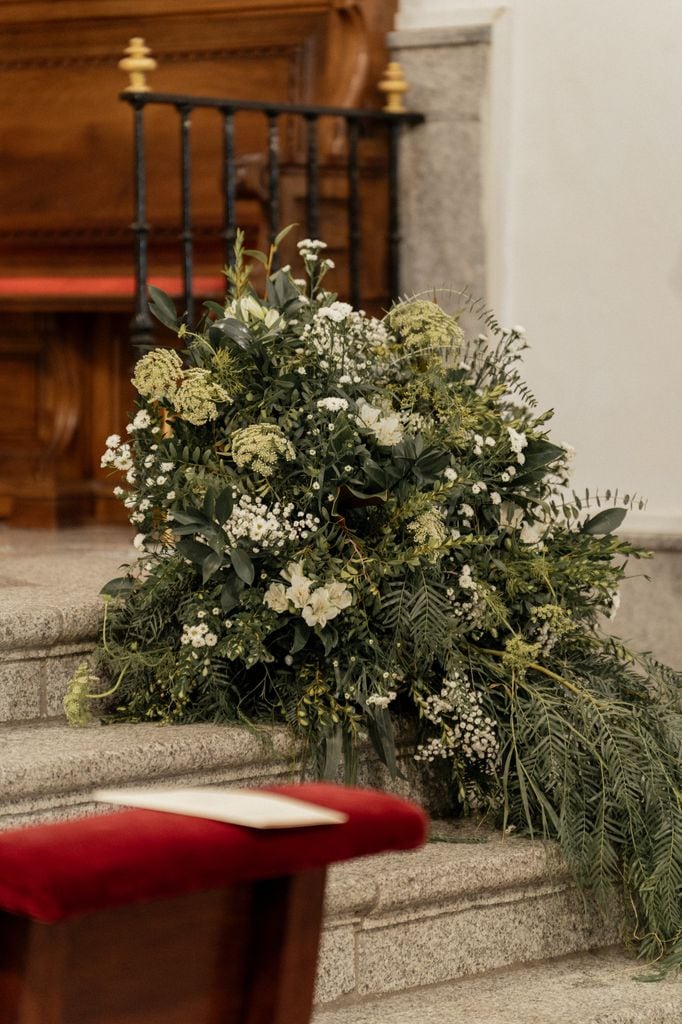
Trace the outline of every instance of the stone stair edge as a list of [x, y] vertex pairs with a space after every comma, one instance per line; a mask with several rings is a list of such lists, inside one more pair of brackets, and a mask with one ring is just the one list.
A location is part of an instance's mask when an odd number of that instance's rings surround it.
[[0, 612], [0, 661], [15, 660], [19, 657], [45, 657], [58, 653], [54, 648], [77, 643], [90, 643], [93, 647], [99, 636], [104, 608], [102, 597], [95, 596], [70, 604], [45, 604], [33, 606], [30, 610], [22, 606], [14, 608], [5, 603]]
[[635, 979], [646, 969], [619, 945], [588, 952], [579, 952], [545, 960], [517, 964], [432, 985], [418, 986], [391, 994], [374, 994], [362, 997], [352, 994], [329, 1003], [318, 1003], [311, 1024], [412, 1024], [416, 1020], [428, 1024], [583, 1024], [680, 1024], [682, 1020], [682, 980], [671, 977], [658, 983], [644, 984]]

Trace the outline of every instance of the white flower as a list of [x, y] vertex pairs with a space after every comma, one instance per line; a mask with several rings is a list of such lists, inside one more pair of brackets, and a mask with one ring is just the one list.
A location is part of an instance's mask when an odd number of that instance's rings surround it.
[[399, 444], [403, 438], [403, 431], [398, 415], [393, 415], [380, 420], [374, 425], [373, 430], [379, 444], [387, 446], [391, 446]]
[[459, 575], [459, 584], [462, 589], [475, 589], [476, 585], [472, 577], [471, 567], [466, 563], [462, 568], [462, 569]]
[[133, 540], [133, 546], [138, 550], [143, 550], [146, 538], [146, 535], [142, 533], [137, 533]]
[[166, 498], [169, 501], [173, 501], [176, 497], [176, 493], [173, 489], [167, 493]]
[[143, 409], [138, 411], [132, 421], [128, 426], [128, 432], [133, 432], [139, 430], [148, 428], [151, 424], [151, 419], [147, 410]]
[[455, 482], [458, 478], [458, 473], [452, 467], [447, 467], [443, 473], [444, 478], [449, 482]]
[[458, 514], [461, 516], [472, 517], [474, 514], [474, 509], [468, 504], [464, 503], [458, 507]]
[[285, 592], [289, 600], [299, 609], [303, 608], [306, 604], [310, 595], [310, 589], [313, 582], [304, 577], [295, 577]]
[[490, 500], [493, 505], [500, 505], [502, 500], [500, 494], [493, 490], [490, 494]]
[[614, 620], [618, 612], [621, 603], [621, 599], [620, 594], [616, 591], [611, 594], [611, 609], [607, 619]]
[[332, 601], [329, 589], [325, 587], [318, 587], [310, 596], [302, 611], [302, 615], [306, 623], [312, 627], [316, 625], [323, 627], [332, 619], [336, 617], [341, 611], [337, 604]]
[[272, 583], [265, 592], [263, 600], [265, 604], [274, 611], [278, 613], [284, 612], [288, 610], [288, 599], [286, 595], [286, 589], [283, 584], [277, 583]]
[[218, 641], [217, 635], [211, 632], [207, 632], [204, 637], [204, 642], [206, 646], [211, 647], [215, 646]]
[[317, 401], [317, 407], [331, 411], [339, 411], [348, 409], [348, 401], [341, 397], [327, 397]]
[[347, 608], [352, 604], [352, 596], [346, 584], [334, 581], [326, 587], [329, 597], [329, 601], [340, 610]]
[[121, 440], [120, 435], [116, 434], [112, 434], [106, 439], [105, 443], [107, 448], [115, 449], [121, 444]]
[[334, 322], [340, 323], [349, 317], [353, 312], [352, 306], [348, 303], [336, 301], [330, 305], [319, 309], [316, 315], [316, 319], [328, 319]]
[[167, 473], [172, 472], [174, 468], [174, 462], [163, 462], [160, 467], [161, 471]]
[[541, 538], [545, 531], [544, 523], [536, 522], [532, 524], [525, 522], [519, 535], [521, 542], [528, 545], [536, 545]]
[[395, 691], [390, 691], [384, 696], [374, 694], [369, 696], [366, 700], [366, 706], [373, 706], [381, 708], [386, 708], [395, 699], [397, 695]]
[[162, 485], [167, 482], [167, 477], [163, 475], [161, 475], [156, 478], [156, 484], [158, 485]]
[[500, 526], [504, 528], [518, 529], [521, 525], [524, 517], [524, 513], [523, 509], [515, 505], [511, 502], [505, 502], [501, 504], [499, 516]]
[[510, 444], [513, 452], [514, 452], [518, 455], [527, 446], [528, 442], [526, 436], [513, 428], [507, 427], [507, 432], [509, 436]]

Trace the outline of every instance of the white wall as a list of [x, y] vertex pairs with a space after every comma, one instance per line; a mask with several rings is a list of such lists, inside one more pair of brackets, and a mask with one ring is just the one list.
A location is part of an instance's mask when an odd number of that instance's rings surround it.
[[484, 202], [489, 247], [488, 300], [507, 324], [524, 324], [533, 348], [526, 358], [527, 375], [542, 404], [556, 408], [554, 434], [577, 447], [576, 486], [618, 487], [648, 496], [648, 511], [627, 521], [648, 532], [682, 532], [682, 0], [508, 0], [507, 5], [485, 0], [402, 0], [396, 27], [403, 29], [486, 22], [494, 25], [489, 141]]

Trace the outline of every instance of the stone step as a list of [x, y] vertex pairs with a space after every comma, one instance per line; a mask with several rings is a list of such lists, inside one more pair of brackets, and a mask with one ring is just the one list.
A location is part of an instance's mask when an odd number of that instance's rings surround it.
[[[438, 983], [516, 963], [601, 947], [616, 942], [618, 913], [605, 922], [574, 887], [555, 846], [489, 832], [473, 832], [467, 824], [435, 823], [432, 842], [417, 852], [387, 855], [336, 866], [330, 873], [327, 900], [327, 923], [321, 951], [318, 998], [322, 1002], [368, 996]], [[0, 828], [104, 810], [91, 800], [90, 791], [97, 786], [200, 784], [255, 785], [297, 777], [290, 737], [284, 729], [256, 732], [237, 727], [130, 725], [94, 726], [78, 730], [66, 725], [0, 726]], [[374, 762], [366, 761], [364, 781], [386, 785]]]
[[437, 822], [432, 824], [432, 841], [419, 851], [385, 855], [335, 866], [330, 873], [327, 894], [327, 923], [321, 949], [317, 998], [319, 1003], [358, 1001], [371, 996], [436, 984], [513, 965], [609, 946], [618, 941], [620, 915], [617, 910], [605, 917], [594, 908], [575, 887], [556, 846], [489, 831], [476, 831], [466, 824]]
[[642, 966], [617, 948], [595, 952], [576, 954], [545, 962], [515, 967], [428, 988], [416, 988], [398, 995], [376, 997], [352, 1004], [317, 1008], [311, 1024], [472, 1024], [680, 1024], [682, 1020], [682, 981], [671, 978], [657, 983], [645, 984], [635, 979]]
[[21, 722], [64, 719], [62, 702], [67, 682], [77, 666], [93, 649], [101, 627], [103, 603], [98, 594], [103, 584], [120, 573], [119, 566], [134, 559], [137, 553], [130, 543], [131, 533], [127, 528], [93, 528], [61, 531], [57, 534], [16, 530], [0, 532], [0, 722]]
[[103, 810], [89, 796], [96, 787], [134, 785], [258, 785], [295, 778], [295, 753], [288, 732], [283, 729], [251, 730], [247, 728], [205, 725], [169, 726], [150, 724], [93, 725], [74, 729], [63, 722], [0, 726], [0, 829], [88, 814]]

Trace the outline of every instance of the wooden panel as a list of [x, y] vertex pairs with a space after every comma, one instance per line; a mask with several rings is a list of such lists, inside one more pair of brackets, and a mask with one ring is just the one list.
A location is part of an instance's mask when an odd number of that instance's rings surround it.
[[[136, 34], [146, 37], [160, 63], [151, 83], [161, 92], [340, 105], [378, 105], [375, 83], [386, 61], [384, 38], [393, 21], [395, 0], [0, 0], [0, 141], [4, 168], [0, 180], [0, 275], [112, 275], [132, 272], [132, 114], [117, 98], [127, 79], [116, 67], [127, 40]], [[122, 512], [98, 466], [102, 439], [122, 429], [132, 400], [125, 314], [122, 301], [7, 296], [0, 300], [0, 401], [7, 412], [0, 424], [0, 514], [24, 525], [53, 525], [74, 520], [120, 521]], [[179, 124], [175, 110], [150, 109], [145, 116], [149, 168], [150, 276], [179, 271]], [[213, 111], [197, 111], [192, 126], [193, 208], [197, 240], [196, 271], [214, 274], [223, 264], [220, 117]], [[343, 293], [347, 286], [345, 141], [338, 121], [330, 118], [319, 130], [322, 187], [321, 234], [328, 237], [338, 269], [328, 283]], [[237, 115], [237, 151], [240, 169], [238, 215], [251, 247], [264, 248], [267, 232], [264, 201], [266, 193], [265, 120], [261, 114]], [[368, 309], [380, 309], [385, 301], [386, 225], [384, 167], [378, 146], [363, 139], [365, 230], [363, 253]], [[281, 119], [281, 222], [305, 222], [304, 180], [305, 136], [300, 122]]]
[[311, 1012], [322, 911], [325, 871], [321, 869], [294, 876], [122, 907], [53, 925], [34, 924], [0, 912], [0, 1024], [199, 1024], [307, 1024]]

